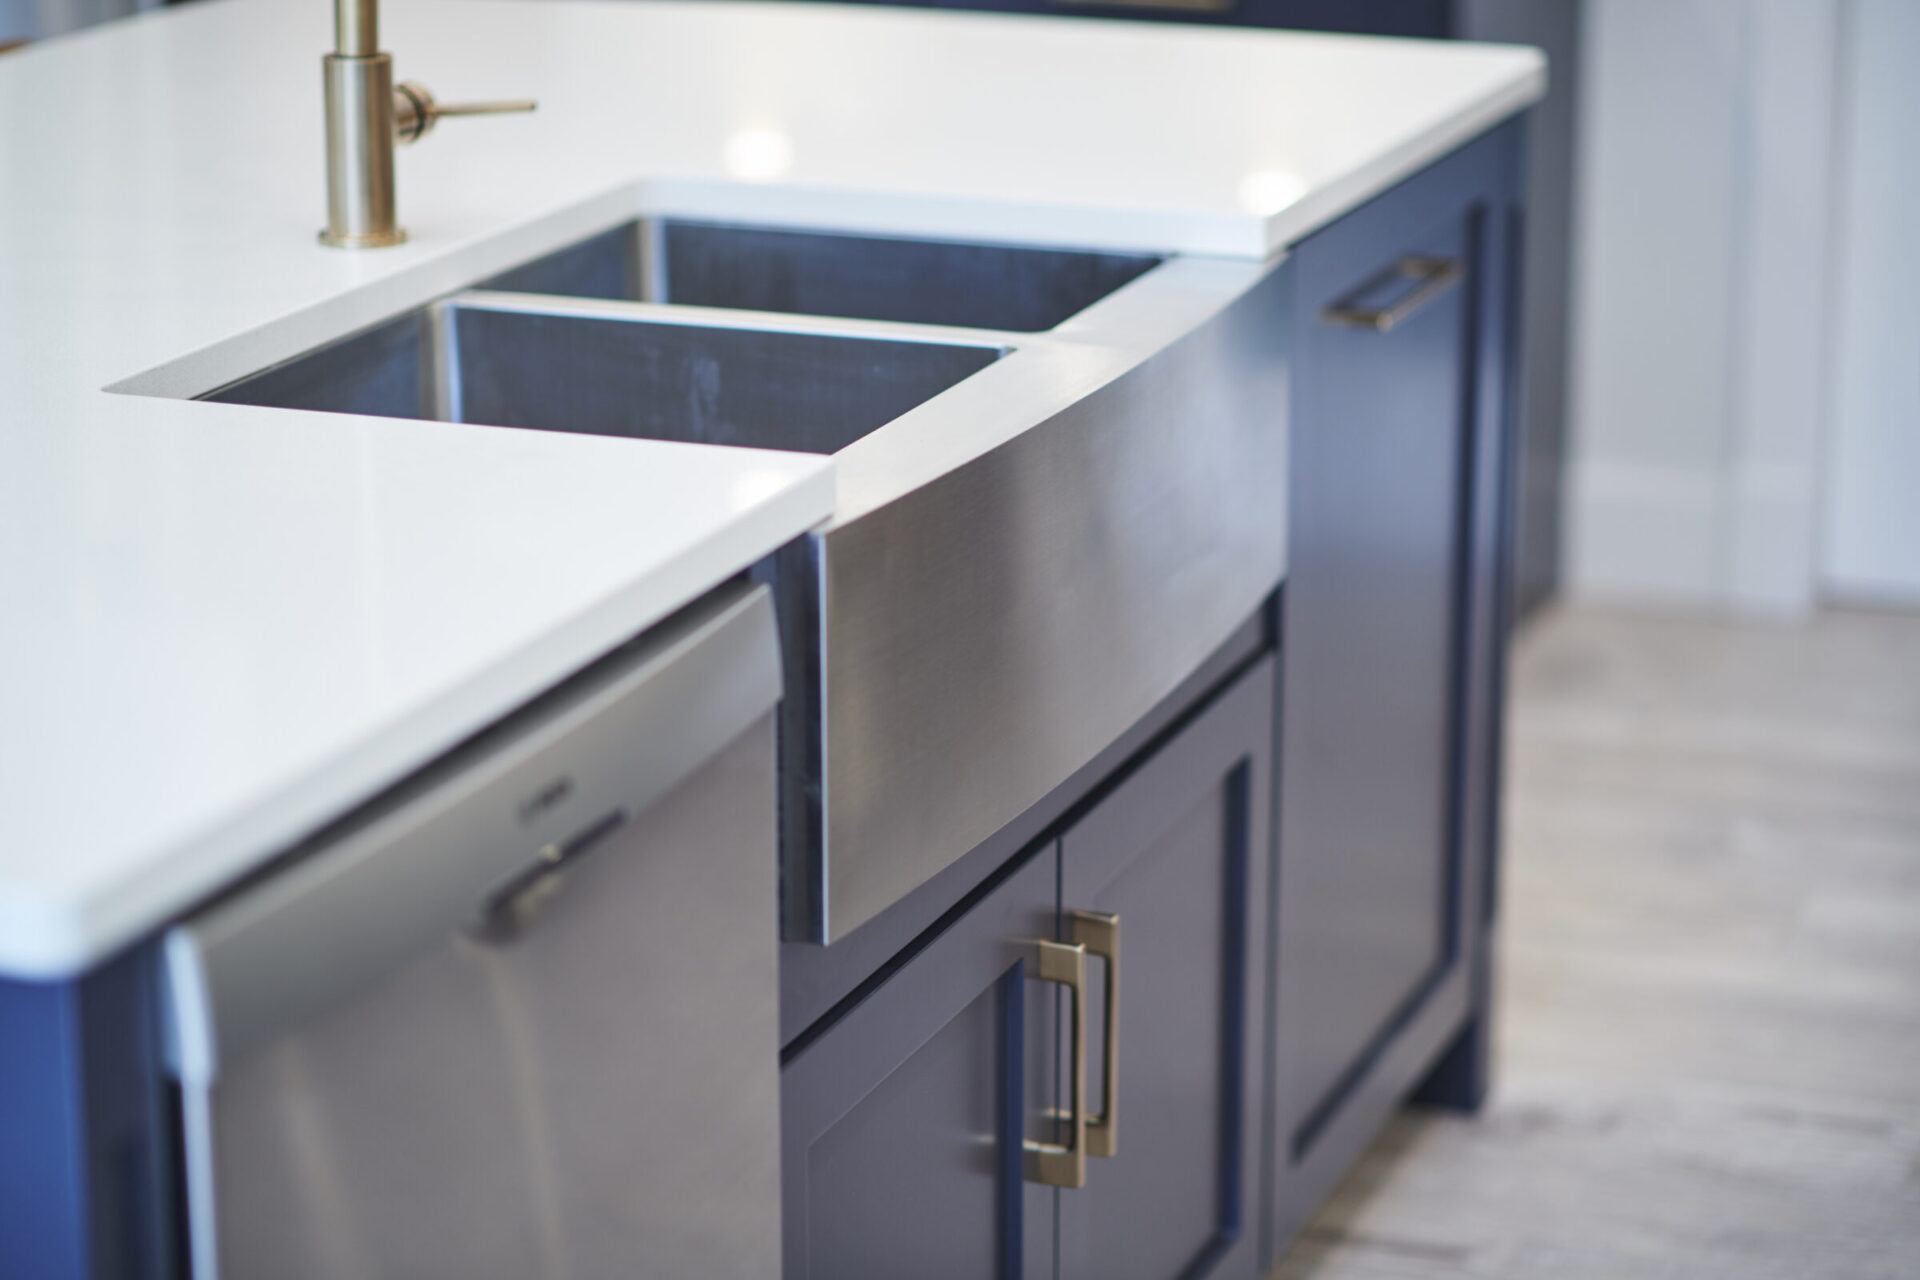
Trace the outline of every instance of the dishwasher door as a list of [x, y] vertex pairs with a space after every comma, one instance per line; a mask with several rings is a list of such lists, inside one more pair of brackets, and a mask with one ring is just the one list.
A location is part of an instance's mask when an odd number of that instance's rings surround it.
[[180, 1084], [193, 1275], [199, 1280], [665, 1276], [774, 1277], [780, 1264], [775, 793], [772, 714], [780, 690], [775, 632], [766, 589], [734, 586], [715, 594], [467, 747], [370, 813], [169, 932], [164, 943], [174, 1067]]

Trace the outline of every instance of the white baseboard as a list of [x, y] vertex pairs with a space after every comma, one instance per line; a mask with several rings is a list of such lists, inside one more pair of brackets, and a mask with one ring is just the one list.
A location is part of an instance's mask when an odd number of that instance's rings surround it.
[[1804, 617], [1814, 606], [1814, 508], [1807, 476], [1795, 468], [1744, 467], [1732, 477], [1732, 492], [1724, 492], [1716, 475], [1680, 469], [1576, 461], [1570, 472], [1565, 577], [1569, 594], [1582, 600], [1789, 618]]
[[1803, 466], [1754, 464], [1739, 468], [1734, 476], [1735, 492], [1728, 514], [1726, 599], [1729, 605], [1740, 612], [1787, 618], [1806, 617], [1816, 605], [1817, 479], [1812, 463]]
[[1575, 461], [1570, 469], [1565, 534], [1564, 580], [1569, 594], [1581, 600], [1690, 607], [1717, 607], [1723, 599], [1718, 552], [1719, 496], [1713, 477], [1679, 470]]

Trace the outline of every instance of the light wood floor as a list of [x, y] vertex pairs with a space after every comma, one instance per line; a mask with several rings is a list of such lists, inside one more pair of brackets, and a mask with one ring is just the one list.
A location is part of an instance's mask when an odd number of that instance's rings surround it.
[[1279, 1268], [1283, 1280], [1794, 1278], [1920, 1277], [1920, 617], [1831, 612], [1798, 627], [1561, 611], [1533, 623], [1517, 647], [1509, 735], [1499, 1075], [1491, 1105], [1477, 1120], [1409, 1113], [1396, 1121]]

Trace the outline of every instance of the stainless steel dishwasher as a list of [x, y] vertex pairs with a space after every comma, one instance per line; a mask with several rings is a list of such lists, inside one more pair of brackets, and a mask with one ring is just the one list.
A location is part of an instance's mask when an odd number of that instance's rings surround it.
[[199, 1280], [412, 1277], [774, 1277], [780, 1264], [774, 710], [781, 690], [773, 615], [765, 588], [732, 585], [694, 605], [167, 934], [164, 938], [172, 1057], [180, 1088], [193, 1275]]

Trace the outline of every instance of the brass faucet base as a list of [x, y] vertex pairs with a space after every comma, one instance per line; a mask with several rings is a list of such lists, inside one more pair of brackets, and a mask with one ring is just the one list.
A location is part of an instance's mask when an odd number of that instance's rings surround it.
[[408, 237], [404, 228], [395, 228], [389, 231], [356, 234], [338, 233], [324, 229], [319, 232], [317, 237], [320, 243], [330, 247], [353, 248], [369, 248], [388, 247], [404, 243]]
[[328, 216], [321, 243], [341, 247], [372, 247], [396, 243], [400, 230], [396, 213], [394, 152], [396, 145], [392, 64], [389, 54], [378, 53], [366, 56], [326, 55], [323, 60]]

